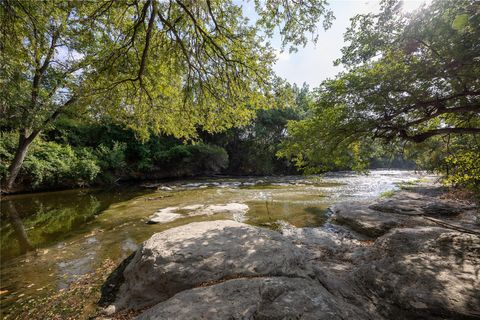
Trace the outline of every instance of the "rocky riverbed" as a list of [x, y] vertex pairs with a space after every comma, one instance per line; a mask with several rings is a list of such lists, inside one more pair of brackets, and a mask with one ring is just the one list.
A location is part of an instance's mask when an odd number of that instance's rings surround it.
[[396, 193], [392, 197], [366, 202], [342, 202], [331, 207], [330, 223], [318, 228], [297, 228], [284, 222], [278, 232], [228, 220], [192, 223], [155, 234], [140, 247], [130, 258], [120, 265], [103, 286], [101, 304], [104, 308], [103, 319], [127, 318], [144, 319], [480, 319], [480, 224], [477, 206], [470, 203], [445, 198], [442, 188], [429, 185], [413, 187]]

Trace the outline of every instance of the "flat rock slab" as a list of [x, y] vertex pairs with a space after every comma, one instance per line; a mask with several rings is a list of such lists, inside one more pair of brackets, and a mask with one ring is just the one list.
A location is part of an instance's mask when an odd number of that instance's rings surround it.
[[376, 240], [373, 247], [361, 260], [356, 262], [359, 267], [351, 275], [372, 299], [376, 298], [379, 311], [388, 319], [480, 319], [480, 237], [470, 234], [457, 232], [450, 229], [436, 227], [398, 228]]
[[406, 216], [401, 214], [389, 213], [371, 209], [366, 203], [358, 202], [353, 202], [351, 203], [343, 203], [334, 205], [331, 209], [334, 214], [332, 217], [333, 221], [339, 224], [344, 225], [361, 234], [373, 237], [378, 237], [386, 233], [391, 229], [400, 227], [420, 225], [428, 225], [429, 223], [419, 217]]
[[453, 203], [448, 201], [442, 201], [425, 197], [421, 198], [409, 198], [401, 194], [402, 195], [397, 195], [390, 199], [379, 201], [369, 206], [370, 209], [388, 213], [393, 213], [407, 215], [426, 215], [446, 217], [452, 217], [457, 215], [466, 210], [466, 207], [462, 206], [457, 203]]
[[205, 287], [196, 288], [179, 293], [168, 300], [148, 309], [135, 319], [140, 320], [187, 319], [207, 319], [211, 320], [220, 319], [306, 319], [318, 320], [327, 319], [371, 319], [360, 309], [344, 302], [330, 294], [327, 290], [313, 281], [299, 278], [269, 277], [265, 278], [249, 278], [236, 279]]
[[178, 219], [192, 216], [222, 214], [222, 213], [231, 214], [235, 221], [243, 221], [245, 215], [249, 209], [248, 205], [240, 203], [228, 203], [226, 204], [221, 204], [207, 205], [197, 204], [179, 207], [169, 207], [163, 208], [157, 211], [148, 219], [147, 224], [153, 224], [170, 222]]
[[450, 217], [455, 216], [459, 214], [463, 211], [465, 210], [465, 209], [450, 203], [446, 202], [432, 202], [427, 204], [422, 207], [424, 214], [434, 216]]
[[123, 272], [124, 283], [120, 286], [115, 303], [108, 310], [112, 312], [124, 309], [139, 309], [168, 299], [178, 292], [200, 286], [210, 282], [222, 281], [234, 278], [254, 276], [280, 276], [306, 278], [312, 277], [314, 273], [308, 263], [308, 257], [305, 251], [295, 246], [286, 238], [274, 231], [254, 227], [233, 221], [225, 220], [219, 221], [193, 223], [161, 232], [154, 235], [142, 245]]

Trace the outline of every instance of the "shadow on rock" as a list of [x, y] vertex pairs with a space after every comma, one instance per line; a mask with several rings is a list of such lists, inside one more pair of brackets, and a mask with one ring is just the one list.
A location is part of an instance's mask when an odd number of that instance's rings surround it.
[[411, 228], [395, 229], [390, 233], [376, 240], [375, 245], [363, 258], [362, 262], [353, 273], [353, 277], [366, 294], [374, 300], [379, 312], [390, 319], [410, 319], [414, 318], [431, 319], [480, 319], [480, 238], [477, 236], [436, 227]]

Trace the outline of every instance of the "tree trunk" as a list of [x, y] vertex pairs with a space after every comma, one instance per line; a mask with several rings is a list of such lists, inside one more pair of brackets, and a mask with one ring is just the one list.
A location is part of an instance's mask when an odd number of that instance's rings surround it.
[[25, 133], [20, 134], [18, 146], [16, 151], [15, 156], [11, 163], [9, 167], [5, 188], [7, 192], [12, 188], [20, 170], [22, 166], [24, 160], [27, 154], [29, 147], [39, 132], [33, 132], [27, 137]]

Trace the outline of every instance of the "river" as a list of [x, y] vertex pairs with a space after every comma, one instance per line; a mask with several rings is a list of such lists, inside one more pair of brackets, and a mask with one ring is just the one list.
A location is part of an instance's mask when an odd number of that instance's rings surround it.
[[[127, 256], [154, 233], [191, 222], [221, 219], [235, 219], [254, 225], [275, 229], [282, 220], [297, 227], [322, 226], [328, 219], [328, 207], [337, 202], [371, 199], [391, 190], [398, 189], [400, 184], [424, 179], [427, 175], [410, 171], [376, 170], [365, 176], [346, 172], [327, 174], [323, 176], [305, 176], [197, 179], [117, 188], [109, 190], [87, 189], [9, 196], [2, 200], [0, 229], [1, 245], [1, 308], [4, 316], [13, 311], [15, 303], [27, 299], [32, 299], [66, 287], [79, 276], [92, 270], [106, 259], [118, 261]], [[235, 216], [227, 212], [210, 215], [190, 215], [181, 209], [203, 205], [222, 205], [240, 203], [249, 207], [245, 215]], [[179, 218], [165, 223], [147, 224], [148, 219], [153, 213], [166, 208], [176, 208]]]

